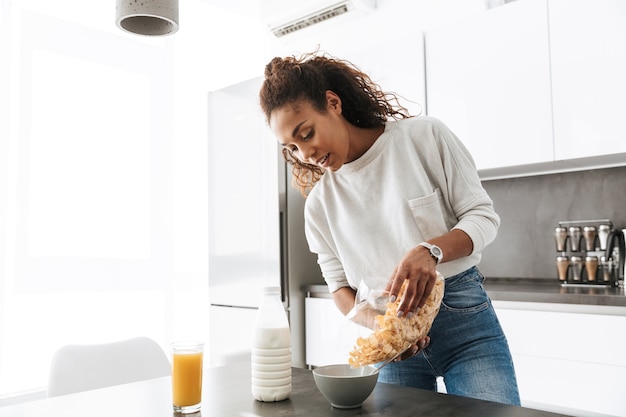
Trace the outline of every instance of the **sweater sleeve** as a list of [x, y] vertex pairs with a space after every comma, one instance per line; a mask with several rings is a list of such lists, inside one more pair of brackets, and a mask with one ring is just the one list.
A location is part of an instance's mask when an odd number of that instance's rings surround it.
[[305, 205], [305, 234], [310, 250], [318, 256], [318, 262], [324, 279], [327, 284], [330, 294], [343, 287], [349, 286], [345, 271], [337, 253], [336, 245], [331, 238], [331, 231], [330, 226], [324, 217], [318, 214], [324, 212], [323, 208], [316, 196], [316, 189], [307, 198]]
[[445, 175], [442, 190], [447, 190], [447, 199], [458, 221], [452, 228], [463, 230], [471, 239], [473, 243], [473, 253], [481, 252], [484, 248], [495, 239], [500, 223], [500, 218], [494, 209], [493, 202], [482, 185], [472, 157], [469, 151], [449, 128], [438, 120], [433, 119], [433, 133], [437, 142]]

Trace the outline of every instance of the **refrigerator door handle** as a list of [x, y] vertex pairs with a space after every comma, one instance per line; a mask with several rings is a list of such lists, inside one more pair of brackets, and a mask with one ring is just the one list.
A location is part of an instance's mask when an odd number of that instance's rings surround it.
[[288, 245], [287, 220], [285, 211], [281, 208], [279, 211], [279, 223], [280, 245], [280, 276], [281, 298], [286, 309], [289, 310], [289, 288], [288, 265], [289, 257], [288, 250]]

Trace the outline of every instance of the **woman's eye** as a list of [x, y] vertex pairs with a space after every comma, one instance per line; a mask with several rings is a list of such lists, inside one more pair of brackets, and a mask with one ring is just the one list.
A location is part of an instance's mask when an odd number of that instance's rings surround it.
[[313, 135], [313, 131], [312, 129], [302, 134], [301, 138], [303, 141], [307, 141], [310, 140]]

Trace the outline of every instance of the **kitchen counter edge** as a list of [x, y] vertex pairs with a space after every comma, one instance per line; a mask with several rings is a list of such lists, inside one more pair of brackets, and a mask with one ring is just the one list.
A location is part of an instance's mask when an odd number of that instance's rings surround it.
[[[623, 288], [587, 286], [563, 286], [554, 279], [528, 278], [495, 278], [487, 277], [484, 287], [497, 308], [508, 308], [579, 313], [617, 315], [626, 316], [626, 296]], [[303, 288], [308, 297], [323, 298], [332, 298], [326, 285], [307, 285]]]

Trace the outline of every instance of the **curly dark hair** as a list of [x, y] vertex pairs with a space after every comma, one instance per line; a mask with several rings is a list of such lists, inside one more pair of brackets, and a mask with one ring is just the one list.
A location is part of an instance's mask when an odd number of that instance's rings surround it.
[[[347, 61], [334, 58], [324, 53], [320, 54], [316, 51], [297, 57], [273, 58], [265, 67], [265, 79], [260, 91], [260, 104], [268, 122], [273, 111], [287, 105], [306, 100], [320, 113], [326, 113], [326, 91], [331, 90], [342, 99], [342, 114], [349, 123], [362, 128], [373, 128], [383, 126], [388, 119], [402, 119], [410, 117], [408, 110], [399, 103], [398, 97], [395, 93], [385, 92], [355, 65]], [[325, 171], [320, 167], [302, 162], [287, 149], [283, 149], [282, 153], [285, 160], [293, 166], [294, 185], [305, 195], [321, 177]]]

